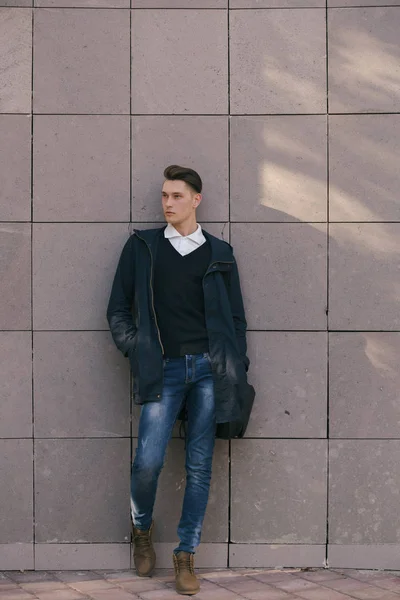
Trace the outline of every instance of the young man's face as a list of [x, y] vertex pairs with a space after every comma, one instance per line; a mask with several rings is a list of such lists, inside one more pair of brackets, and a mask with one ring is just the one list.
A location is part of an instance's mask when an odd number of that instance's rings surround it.
[[179, 180], [166, 180], [163, 185], [162, 192], [162, 203], [164, 214], [166, 221], [174, 226], [190, 220], [195, 214], [196, 209], [201, 200], [201, 194], [197, 193], [183, 181]]

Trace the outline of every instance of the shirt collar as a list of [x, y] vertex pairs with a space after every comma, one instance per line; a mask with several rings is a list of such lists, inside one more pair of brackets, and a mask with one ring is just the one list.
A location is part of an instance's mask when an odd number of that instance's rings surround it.
[[191, 234], [187, 236], [183, 236], [176, 230], [174, 226], [169, 223], [168, 224], [164, 231], [164, 236], [169, 239], [176, 237], [180, 237], [194, 241], [196, 244], [200, 245], [203, 241], [204, 238], [200, 224], [197, 224], [197, 229]]

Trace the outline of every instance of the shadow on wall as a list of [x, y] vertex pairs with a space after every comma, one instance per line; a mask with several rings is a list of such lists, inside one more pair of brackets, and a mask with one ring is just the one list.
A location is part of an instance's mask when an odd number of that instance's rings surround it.
[[400, 13], [397, 6], [390, 7], [370, 7], [341, 10], [328, 10], [329, 50], [329, 76], [330, 108], [331, 112], [395, 112], [399, 110], [400, 90], [400, 74], [399, 65], [400, 51], [398, 40]]
[[[400, 377], [397, 363], [400, 319], [398, 308], [400, 298], [399, 265], [400, 176], [398, 166], [400, 127], [400, 114], [338, 114], [329, 116], [329, 330], [343, 333], [331, 333], [331, 437], [398, 437], [400, 414], [397, 391]], [[301, 318], [315, 290], [310, 287], [306, 268], [294, 278], [287, 259], [288, 241], [282, 236], [278, 245], [260, 241], [260, 235], [268, 236], [274, 225], [260, 227], [260, 223], [280, 223], [281, 232], [290, 224], [290, 247], [298, 250], [297, 264], [305, 266], [314, 259], [313, 249], [325, 248], [327, 237], [320, 226], [328, 219], [327, 192], [327, 148], [328, 125], [326, 115], [232, 116], [231, 216], [234, 248], [238, 237], [253, 248], [245, 254], [262, 255], [259, 264], [265, 280], [257, 282], [247, 263], [243, 264], [245, 301], [249, 311], [250, 328], [265, 329], [300, 329]], [[331, 110], [365, 113], [369, 111], [400, 110], [400, 49], [397, 42], [400, 9], [394, 8], [330, 10], [329, 82]], [[296, 75], [296, 61], [288, 51], [281, 63], [267, 56], [262, 73], [267, 89], [279, 85], [279, 74], [284, 70], [289, 73], [280, 89], [281, 95], [313, 94], [316, 90], [304, 88], [302, 79]], [[320, 329], [324, 305], [314, 305], [314, 321], [307, 324], [309, 329]], [[283, 321], [281, 313], [282, 303], [292, 308], [293, 322]], [[239, 226], [235, 222], [250, 222], [247, 235], [237, 236]], [[287, 32], [280, 37], [276, 30], [274, 45], [283, 49]], [[257, 285], [258, 302], [251, 288]], [[324, 286], [320, 276], [317, 286]], [[285, 285], [290, 277], [293, 283]]]

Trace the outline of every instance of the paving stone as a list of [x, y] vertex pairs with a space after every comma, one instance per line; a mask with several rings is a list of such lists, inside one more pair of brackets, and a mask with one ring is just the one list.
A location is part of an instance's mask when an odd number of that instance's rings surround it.
[[334, 590], [345, 593], [353, 594], [353, 592], [367, 587], [367, 583], [356, 580], [346, 578], [341, 580], [324, 581], [323, 585]]
[[117, 585], [123, 585], [126, 581], [127, 583], [139, 580], [138, 576], [134, 570], [129, 571], [97, 571], [98, 574], [103, 577], [105, 581], [117, 582]]
[[74, 590], [68, 589], [64, 590], [56, 590], [39, 593], [35, 594], [39, 600], [82, 600], [87, 597]]
[[22, 589], [33, 594], [38, 594], [44, 592], [62, 590], [69, 590], [68, 586], [63, 583], [63, 582], [51, 580], [40, 581], [25, 583], [21, 583], [20, 586]]
[[374, 586], [368, 586], [370, 587], [365, 587], [361, 589], [351, 591], [351, 595], [359, 600], [398, 600], [399, 596], [391, 592], [384, 592], [380, 589]]
[[132, 593], [139, 593], [161, 589], [165, 589], [165, 585], [157, 580], [137, 577], [136, 580], [130, 581], [118, 581], [118, 585], [122, 587], [125, 590]]
[[264, 572], [253, 576], [258, 580], [268, 583], [271, 583], [281, 581], [290, 581], [293, 575], [284, 571], [269, 570], [269, 571]]
[[131, 594], [125, 591], [115, 587], [111, 589], [93, 592], [90, 592], [90, 597], [94, 600], [136, 600], [140, 598], [137, 595]]
[[349, 600], [349, 596], [340, 593], [326, 588], [319, 587], [311, 590], [296, 591], [296, 595], [306, 600]]
[[274, 582], [274, 586], [285, 591], [298, 593], [297, 592], [310, 589], [317, 589], [318, 585], [312, 582], [310, 582], [300, 578], [292, 578], [291, 580], [278, 582]]
[[69, 584], [69, 585], [80, 592], [84, 593], [88, 593], [106, 590], [115, 589], [115, 583], [108, 582], [103, 579], [94, 579], [92, 580], [75, 582]]
[[396, 591], [398, 593], [400, 593], [400, 578], [398, 577], [387, 578], [385, 577], [381, 578], [377, 576], [375, 582], [374, 580], [374, 585], [377, 585], [376, 586], [384, 589]]
[[[216, 595], [215, 591], [211, 591], [207, 590], [203, 592], [201, 591], [195, 596], [196, 600], [241, 600], [244, 596], [240, 596], [235, 593], [228, 590], [221, 589]], [[182, 597], [177, 595], [175, 596], [171, 596], [171, 598], [180, 598]]]
[[[350, 600], [399, 600], [400, 588], [400, 578], [397, 571], [380, 571], [345, 569], [316, 569], [309, 571], [302, 571], [298, 569], [283, 569], [242, 568], [238, 569], [195, 569], [201, 580], [201, 589], [195, 600], [300, 600]], [[30, 598], [38, 600], [177, 600], [181, 597], [175, 592], [173, 569], [158, 569], [152, 579], [140, 579], [133, 570], [121, 570], [29, 572], [11, 571], [4, 573], [0, 572], [0, 600], [26, 600]], [[64, 585], [63, 580], [69, 584], [69, 589]]]
[[228, 582], [224, 583], [223, 587], [234, 592], [242, 595], [246, 595], [251, 592], [259, 591], [268, 587], [265, 583], [249, 577], [248, 577], [243, 580], [232, 580], [232, 583]]
[[7, 590], [9, 591], [0, 592], [0, 599], [3, 600], [32, 600], [33, 596], [27, 592], [20, 590]]
[[300, 576], [304, 579], [315, 582], [329, 581], [333, 580], [334, 581], [340, 581], [344, 579], [344, 576], [342, 576], [338, 573], [330, 570], [324, 571], [315, 571], [300, 573]]
[[57, 579], [55, 574], [44, 571], [7, 571], [7, 577], [14, 582], [20, 584], [24, 584], [48, 581], [56, 581]]
[[19, 589], [17, 585], [9, 580], [3, 580], [5, 581], [0, 581], [0, 593], [7, 591]]
[[245, 598], [249, 600], [294, 600], [295, 597], [282, 590], [276, 590], [267, 588], [261, 591], [251, 592], [245, 594]]
[[77, 571], [71, 570], [69, 571], [53, 571], [55, 577], [61, 581], [71, 584], [75, 582], [87, 581], [92, 580], [98, 580], [99, 576], [98, 572], [90, 571]]
[[164, 588], [166, 589], [141, 593], [140, 596], [143, 600], [181, 600], [183, 597], [174, 591], [176, 590]]

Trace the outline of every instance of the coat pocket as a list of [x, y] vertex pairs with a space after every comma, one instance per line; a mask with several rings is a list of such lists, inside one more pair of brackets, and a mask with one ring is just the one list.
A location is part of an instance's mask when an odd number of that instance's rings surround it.
[[132, 373], [135, 378], [138, 375], [139, 371], [139, 364], [137, 358], [137, 337], [138, 335], [137, 332], [134, 338], [131, 342], [128, 352], [128, 356]]
[[255, 397], [255, 392], [254, 387], [246, 382], [234, 385], [237, 396], [238, 403], [240, 408], [241, 417], [239, 421], [232, 421], [224, 423], [219, 423], [217, 426], [216, 437], [223, 439], [243, 438], [247, 428]]

